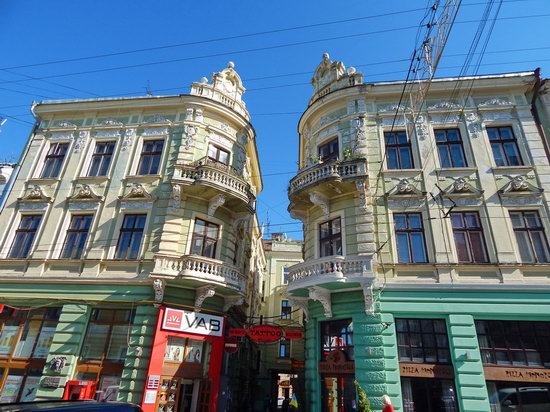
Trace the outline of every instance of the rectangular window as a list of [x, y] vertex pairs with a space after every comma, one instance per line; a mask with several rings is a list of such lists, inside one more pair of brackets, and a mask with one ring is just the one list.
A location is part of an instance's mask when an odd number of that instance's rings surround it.
[[488, 261], [484, 238], [479, 216], [477, 212], [462, 212], [460, 213], [451, 213], [451, 219], [455, 243], [459, 262], [464, 263], [487, 263]]
[[450, 364], [449, 347], [445, 321], [438, 319], [395, 319], [396, 325], [399, 360], [406, 362], [429, 363]]
[[550, 257], [547, 240], [544, 231], [540, 217], [537, 211], [518, 211], [514, 212], [510, 212], [513, 227], [522, 262], [525, 263], [546, 263], [550, 262]]
[[128, 348], [128, 335], [130, 327], [133, 321], [134, 313], [132, 310], [124, 309], [93, 309], [81, 352], [81, 358], [85, 360], [104, 360], [108, 362], [123, 363], [125, 359]]
[[422, 215], [418, 213], [403, 213], [399, 214], [394, 214], [394, 218], [398, 253], [398, 263], [427, 263], [427, 255], [425, 246], [424, 233], [422, 221]]
[[283, 270], [283, 278], [282, 280], [284, 285], [287, 285], [289, 280], [289, 275], [290, 269], [288, 267], [284, 267]]
[[41, 221], [42, 215], [22, 215], [20, 223], [15, 235], [12, 245], [8, 254], [8, 258], [26, 258], [28, 257]]
[[342, 351], [346, 354], [347, 360], [354, 360], [353, 331], [353, 324], [351, 319], [344, 319], [342, 320], [322, 322], [321, 325], [321, 359], [326, 361], [326, 357], [333, 351], [338, 350]]
[[106, 176], [108, 173], [115, 145], [115, 142], [97, 142], [92, 157], [89, 170], [88, 172], [88, 176]]
[[284, 320], [290, 320], [291, 318], [292, 308], [288, 300], [282, 300], [281, 303], [281, 319]]
[[129, 214], [124, 216], [123, 222], [120, 229], [120, 233], [115, 255], [115, 259], [137, 259], [140, 249], [147, 214]]
[[500, 412], [506, 412], [510, 411], [517, 412], [527, 412], [550, 411], [550, 385], [542, 383], [516, 382], [494, 382], [488, 381], [487, 386], [489, 397], [491, 411]]
[[523, 165], [523, 163], [519, 150], [515, 136], [511, 127], [486, 127], [487, 132], [493, 153], [496, 165], [499, 166], [518, 166]]
[[279, 358], [290, 358], [290, 340], [288, 340], [284, 338], [282, 338], [279, 343]]
[[229, 164], [229, 151], [220, 148], [211, 144], [208, 147], [208, 158], [214, 161], [227, 165]]
[[[403, 398], [403, 412], [458, 412], [457, 397], [453, 380], [417, 378], [402, 378], [401, 383]], [[491, 409], [491, 412], [504, 412], [504, 410], [496, 409]]]
[[411, 143], [405, 131], [401, 131], [397, 132], [384, 132], [387, 160], [387, 165], [388, 169], [412, 169], [414, 166], [412, 154]]
[[219, 225], [196, 218], [195, 222], [192, 240], [191, 254], [212, 258], [215, 258], [217, 244], [219, 233]]
[[44, 166], [41, 174], [41, 178], [55, 178], [59, 177], [61, 170], [69, 145], [69, 143], [52, 143], [49, 148], [49, 150], [44, 161]]
[[63, 259], [80, 259], [84, 250], [93, 216], [91, 215], [73, 215], [68, 229], [64, 245], [62, 250], [61, 257]]
[[339, 150], [338, 137], [332, 140], [319, 146], [318, 151], [319, 159], [325, 162], [332, 160], [337, 160], [339, 156]]
[[550, 339], [550, 322], [535, 321], [513, 321], [509, 320], [501, 321], [480, 321], [475, 322], [482, 360], [484, 364], [494, 365], [550, 368], [550, 347], [548, 343]]
[[342, 247], [341, 224], [341, 220], [339, 217], [332, 220], [322, 223], [319, 227], [320, 257], [330, 256], [337, 255], [342, 255]]
[[451, 168], [466, 167], [466, 161], [461, 137], [459, 129], [448, 129], [444, 130], [435, 130], [435, 136], [441, 167], [446, 168]]
[[138, 168], [138, 175], [151, 175], [158, 174], [159, 171], [161, 158], [164, 144], [164, 139], [158, 140], [144, 140]]

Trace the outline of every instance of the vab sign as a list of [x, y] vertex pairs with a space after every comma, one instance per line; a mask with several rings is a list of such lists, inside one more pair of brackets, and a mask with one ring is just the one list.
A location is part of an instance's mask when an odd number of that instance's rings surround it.
[[222, 317], [187, 311], [168, 308], [166, 308], [163, 321], [162, 328], [167, 330], [204, 335], [217, 336], [223, 336], [223, 330], [224, 318]]

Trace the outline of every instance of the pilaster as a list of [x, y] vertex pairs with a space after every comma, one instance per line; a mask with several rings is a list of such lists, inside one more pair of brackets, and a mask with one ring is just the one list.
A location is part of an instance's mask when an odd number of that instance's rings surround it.
[[448, 332], [452, 357], [454, 361], [455, 379], [455, 383], [460, 411], [471, 412], [485, 412], [490, 410], [487, 388], [485, 380], [477, 336], [473, 316], [469, 315], [456, 315], [450, 314], [448, 324]]
[[[37, 400], [58, 399], [62, 397], [66, 381], [73, 377], [84, 336], [86, 332], [89, 317], [90, 309], [89, 305], [79, 304], [65, 304], [62, 309], [44, 369], [42, 375], [36, 397]], [[51, 363], [56, 357], [65, 363], [58, 372], [51, 368]], [[60, 378], [57, 387], [43, 387], [46, 380], [55, 380], [52, 378]]]

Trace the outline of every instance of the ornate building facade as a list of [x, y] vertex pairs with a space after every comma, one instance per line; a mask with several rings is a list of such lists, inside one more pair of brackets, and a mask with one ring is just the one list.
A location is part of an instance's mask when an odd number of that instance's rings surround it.
[[256, 197], [262, 189], [254, 130], [242, 96], [245, 90], [232, 62], [224, 70], [193, 84], [189, 95], [37, 102], [32, 108], [37, 123], [24, 150], [17, 177], [0, 218], [0, 283], [2, 311], [0, 315], [0, 402], [79, 396], [82, 385], [101, 392], [100, 396], [142, 404], [145, 411], [176, 411], [192, 404], [195, 411], [216, 411], [218, 393], [230, 391], [230, 380], [222, 379], [234, 361], [224, 355], [224, 335], [229, 325], [241, 325], [252, 310], [259, 310], [263, 249], [255, 209]]
[[406, 100], [400, 101], [405, 82], [364, 83], [363, 75], [324, 55], [312, 79], [314, 92], [299, 122], [299, 170], [289, 185], [290, 213], [304, 223], [305, 261], [290, 268], [288, 289], [290, 305], [303, 307], [306, 312], [306, 392], [309, 411], [352, 411], [357, 407], [354, 380], [365, 390], [375, 411], [383, 409], [383, 395], [390, 395], [396, 410], [413, 411], [525, 411], [534, 403], [542, 410], [550, 408], [550, 353], [545, 342], [550, 333], [550, 252], [548, 247], [550, 166], [539, 122], [532, 113], [538, 73], [528, 72], [470, 78], [445, 78], [434, 80], [420, 112], [412, 114]]

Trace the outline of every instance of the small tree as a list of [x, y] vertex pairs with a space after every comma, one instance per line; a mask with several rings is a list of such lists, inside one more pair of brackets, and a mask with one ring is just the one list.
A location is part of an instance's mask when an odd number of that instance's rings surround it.
[[359, 384], [357, 380], [355, 380], [354, 383], [356, 389], [358, 401], [358, 412], [372, 412], [371, 404], [365, 391]]

